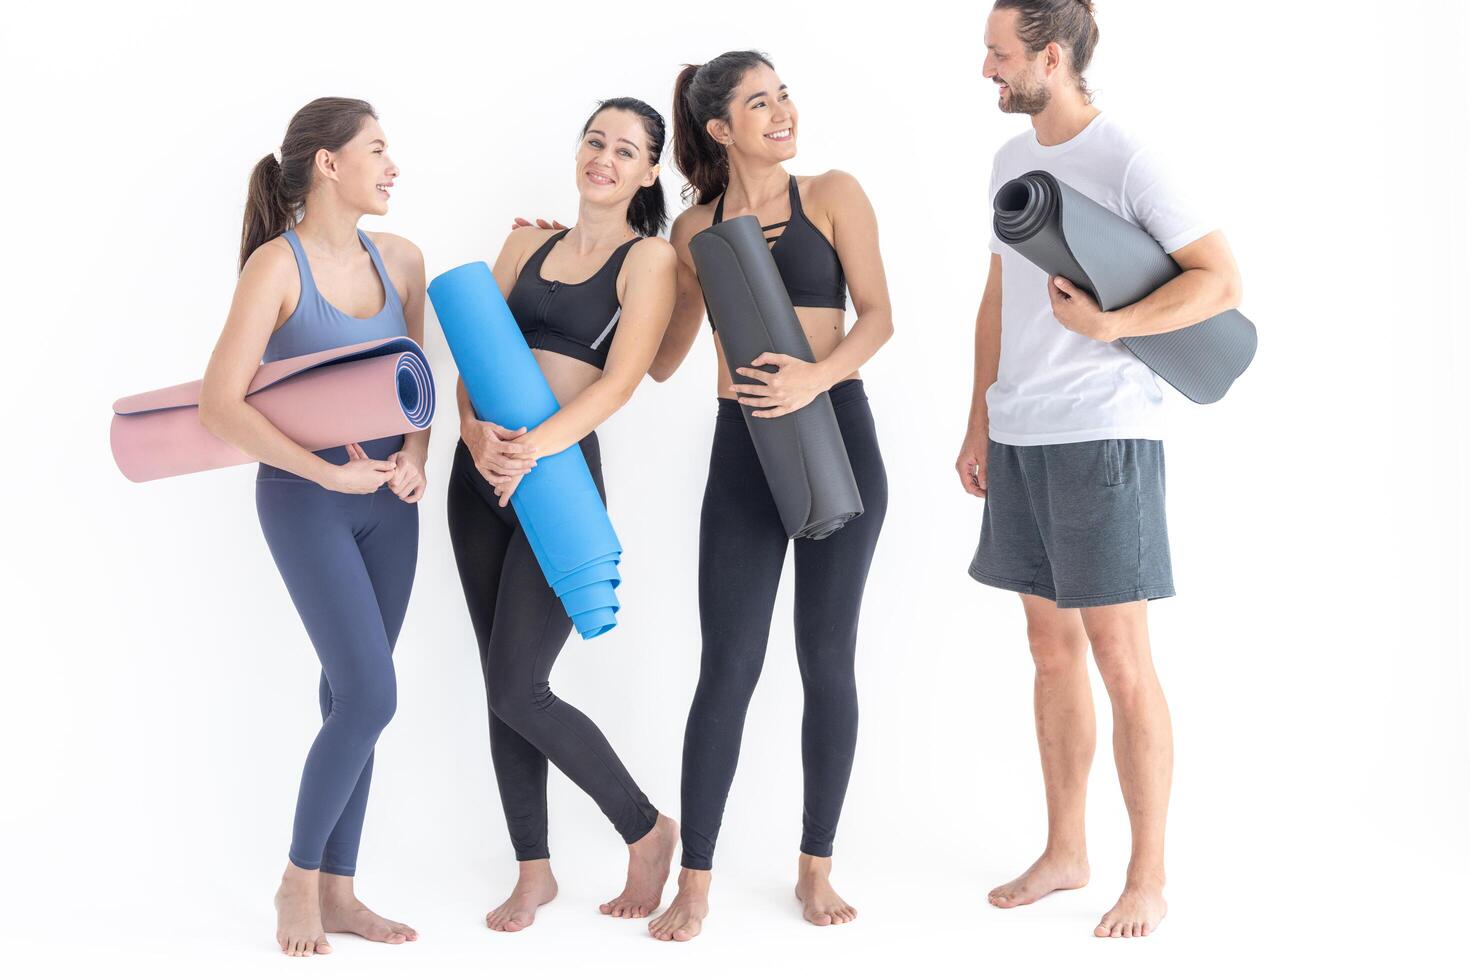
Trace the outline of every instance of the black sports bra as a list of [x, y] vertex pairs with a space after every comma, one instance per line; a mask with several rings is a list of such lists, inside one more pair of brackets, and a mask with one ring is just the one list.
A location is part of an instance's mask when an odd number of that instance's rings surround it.
[[567, 355], [602, 369], [621, 314], [616, 285], [621, 266], [630, 248], [642, 239], [636, 238], [618, 247], [600, 269], [588, 279], [575, 283], [549, 281], [540, 276], [544, 260], [558, 241], [568, 233], [568, 229], [550, 237], [531, 257], [521, 271], [506, 301], [529, 346]]
[[[764, 226], [763, 232], [789, 225], [782, 234], [765, 239], [773, 243], [771, 253], [794, 306], [846, 309], [846, 284], [841, 261], [834, 247], [806, 216], [802, 207], [795, 176], [790, 176], [789, 188], [791, 217], [786, 221]], [[723, 221], [723, 192], [717, 202], [712, 224]]]

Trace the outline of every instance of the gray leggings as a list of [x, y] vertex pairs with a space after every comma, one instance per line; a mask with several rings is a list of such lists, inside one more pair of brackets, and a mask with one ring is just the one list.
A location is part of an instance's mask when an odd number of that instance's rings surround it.
[[[263, 534], [322, 665], [319, 693], [323, 724], [308, 754], [301, 781], [289, 858], [295, 866], [341, 875], [354, 874], [372, 772], [375, 741], [396, 709], [396, 683], [392, 654], [405, 614], [415, 574], [418, 539], [418, 505], [403, 502], [385, 486], [370, 494], [338, 493], [270, 465], [260, 464], [256, 487], [257, 510]], [[382, 460], [402, 446], [401, 436], [362, 444], [369, 457]], [[340, 447], [317, 454], [339, 465], [347, 459], [346, 450]]]

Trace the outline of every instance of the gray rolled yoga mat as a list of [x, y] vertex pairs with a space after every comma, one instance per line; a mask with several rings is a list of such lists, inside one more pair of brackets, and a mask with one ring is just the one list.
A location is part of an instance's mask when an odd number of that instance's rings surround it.
[[[721, 222], [694, 236], [690, 245], [709, 316], [730, 369], [749, 365], [764, 352], [774, 352], [814, 362], [814, 357], [756, 217], [744, 216]], [[753, 418], [751, 406], [742, 406], [745, 420], [788, 537], [823, 539], [863, 512], [863, 506], [828, 392], [822, 392], [810, 404], [795, 412], [776, 418]]]
[[[1003, 185], [995, 196], [993, 225], [998, 238], [1050, 275], [1064, 277], [1092, 294], [1103, 310], [1114, 310], [1136, 302], [1181, 273], [1180, 268], [1147, 232], [1103, 207], [1045, 171], [1032, 171]], [[1121, 338], [1121, 343], [1169, 384], [1196, 403], [1217, 402], [1252, 361], [1258, 343], [1253, 322], [1234, 309], [1194, 325], [1151, 336]]]

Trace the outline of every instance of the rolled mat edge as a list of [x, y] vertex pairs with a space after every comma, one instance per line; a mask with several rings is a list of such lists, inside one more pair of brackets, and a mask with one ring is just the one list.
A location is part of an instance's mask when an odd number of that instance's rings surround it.
[[[430, 426], [436, 407], [433, 377], [422, 349], [409, 337], [397, 337], [345, 346], [261, 365], [247, 388], [246, 400], [288, 436], [311, 451], [417, 431]], [[108, 437], [115, 464], [130, 481], [141, 482], [251, 462], [254, 458], [205, 429], [197, 417], [202, 379], [117, 399]]]

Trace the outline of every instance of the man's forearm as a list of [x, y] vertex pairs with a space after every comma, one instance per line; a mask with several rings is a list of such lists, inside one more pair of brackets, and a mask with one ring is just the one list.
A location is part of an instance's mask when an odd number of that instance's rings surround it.
[[988, 430], [988, 411], [986, 397], [987, 391], [997, 378], [1000, 343], [1000, 322], [999, 311], [991, 308], [991, 303], [983, 302], [977, 316], [975, 332], [975, 351], [973, 385], [968, 427], [974, 431]]
[[1227, 276], [1209, 269], [1192, 269], [1185, 271], [1138, 302], [1114, 311], [1110, 315], [1116, 322], [1115, 336], [1120, 337], [1147, 336], [1169, 332], [1201, 322], [1235, 307], [1238, 302], [1238, 285]]

